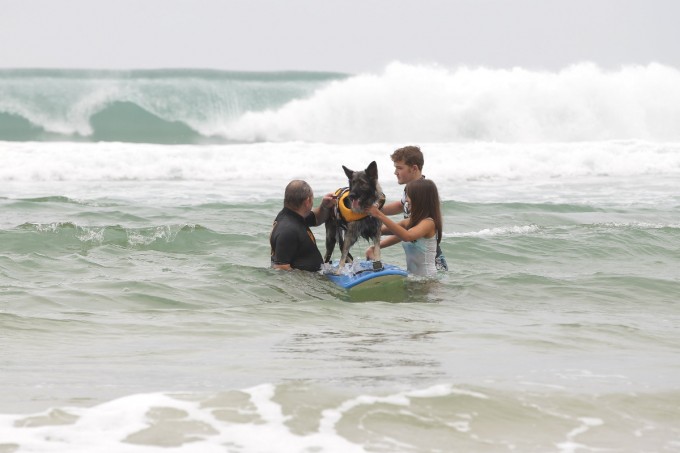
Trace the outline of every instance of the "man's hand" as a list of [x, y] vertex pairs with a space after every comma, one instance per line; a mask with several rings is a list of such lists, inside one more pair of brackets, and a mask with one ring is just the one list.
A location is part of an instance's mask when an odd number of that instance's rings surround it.
[[323, 196], [321, 203], [319, 207], [313, 209], [316, 219], [316, 226], [318, 226], [325, 222], [329, 215], [336, 202], [337, 197], [332, 193], [328, 193]]
[[329, 209], [333, 207], [336, 201], [334, 201], [338, 198], [333, 193], [329, 193], [325, 195], [324, 194], [321, 204], [323, 208]]

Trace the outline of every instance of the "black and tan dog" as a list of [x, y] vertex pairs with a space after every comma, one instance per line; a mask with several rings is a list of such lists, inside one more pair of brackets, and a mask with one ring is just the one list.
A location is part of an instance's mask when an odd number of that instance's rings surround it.
[[375, 252], [374, 257], [373, 268], [377, 270], [382, 268], [380, 254], [381, 222], [364, 211], [373, 204], [384, 205], [385, 198], [378, 181], [377, 163], [373, 160], [364, 171], [352, 171], [343, 165], [342, 167], [349, 180], [349, 187], [341, 188], [336, 191], [337, 201], [334, 211], [325, 222], [326, 230], [326, 252], [324, 261], [329, 264], [336, 242], [340, 244], [341, 254], [338, 269], [339, 273], [347, 261], [353, 260], [349, 250], [360, 237], [373, 242]]

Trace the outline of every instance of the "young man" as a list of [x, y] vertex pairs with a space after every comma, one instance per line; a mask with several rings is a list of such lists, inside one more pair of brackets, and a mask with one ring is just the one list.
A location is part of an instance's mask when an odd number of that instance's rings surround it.
[[[393, 162], [398, 183], [405, 185], [414, 180], [425, 178], [422, 174], [422, 170], [424, 163], [424, 157], [419, 147], [415, 146], [407, 146], [398, 149], [390, 156]], [[410, 214], [408, 203], [406, 201], [406, 190], [404, 190], [401, 200], [385, 204], [382, 209], [383, 213], [387, 215], [395, 215], [403, 211], [404, 218], [408, 218]], [[437, 251], [435, 261], [436, 268], [439, 270], [448, 270], [448, 265], [439, 245], [437, 245]], [[383, 234], [393, 234], [383, 225], [382, 230]]]
[[318, 271], [321, 267], [323, 260], [316, 244], [315, 238], [309, 227], [320, 225], [325, 221], [334, 202], [332, 193], [324, 196], [320, 207], [313, 209], [313, 192], [309, 184], [301, 180], [293, 180], [286, 186], [284, 198], [284, 207], [278, 214], [274, 222], [270, 236], [271, 256], [271, 264], [273, 268], [286, 270], [297, 269], [309, 271]]

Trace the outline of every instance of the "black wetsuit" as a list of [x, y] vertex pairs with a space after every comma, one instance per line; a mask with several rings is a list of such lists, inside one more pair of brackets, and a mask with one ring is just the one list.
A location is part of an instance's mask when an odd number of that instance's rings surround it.
[[294, 211], [284, 207], [278, 214], [275, 220], [270, 237], [271, 253], [271, 264], [282, 265], [289, 264], [292, 268], [310, 271], [319, 271], [323, 261], [321, 254], [316, 245], [315, 238], [309, 227], [316, 225], [316, 215], [312, 212], [304, 218]]

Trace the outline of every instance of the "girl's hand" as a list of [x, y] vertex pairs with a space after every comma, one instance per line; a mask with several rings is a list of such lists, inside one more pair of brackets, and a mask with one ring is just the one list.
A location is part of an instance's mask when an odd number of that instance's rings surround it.
[[371, 205], [370, 207], [365, 210], [366, 213], [374, 217], [378, 217], [382, 214], [379, 208], [375, 205]]
[[373, 260], [374, 258], [374, 247], [372, 246], [367, 248], [365, 253], [367, 260]]

